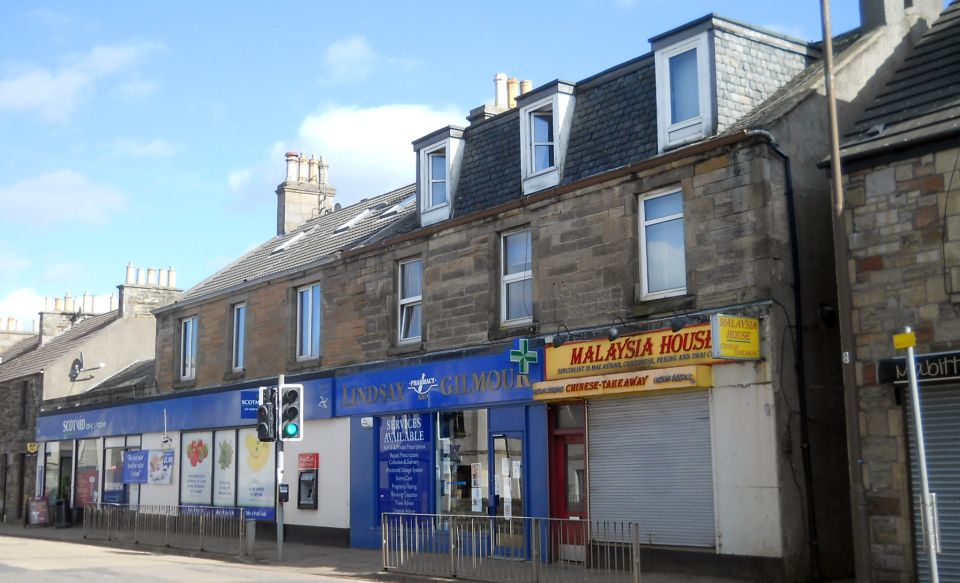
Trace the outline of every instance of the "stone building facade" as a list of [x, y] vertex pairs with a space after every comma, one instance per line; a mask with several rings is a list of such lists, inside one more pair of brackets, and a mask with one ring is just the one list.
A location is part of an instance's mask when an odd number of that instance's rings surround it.
[[892, 337], [910, 327], [916, 335], [916, 348], [921, 364], [918, 374], [931, 490], [938, 495], [941, 552], [938, 556], [940, 581], [960, 581], [960, 534], [956, 526], [960, 511], [956, 473], [959, 441], [956, 411], [960, 411], [955, 372], [949, 364], [960, 349], [960, 315], [955, 306], [960, 297], [960, 191], [957, 90], [956, 53], [952, 48], [960, 37], [960, 4], [952, 2], [907, 56], [874, 103], [858, 117], [841, 150], [846, 207], [845, 232], [849, 249], [848, 268], [851, 290], [860, 444], [852, 471], [861, 473], [869, 531], [864, 534], [869, 547], [869, 579], [873, 581], [925, 581], [930, 573], [920, 518], [920, 481], [911, 399], [905, 376], [904, 351], [894, 349]]

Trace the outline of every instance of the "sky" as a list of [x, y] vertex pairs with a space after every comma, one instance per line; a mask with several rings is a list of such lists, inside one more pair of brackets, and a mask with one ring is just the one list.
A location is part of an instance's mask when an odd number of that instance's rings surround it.
[[[115, 293], [127, 266], [176, 268], [178, 287], [189, 288], [276, 233], [276, 187], [285, 176], [284, 151], [293, 150], [326, 158], [339, 203], [345, 205], [414, 182], [415, 162], [411, 141], [448, 125], [465, 126], [468, 110], [493, 101], [493, 76], [499, 72], [533, 81], [534, 87], [558, 78], [574, 82], [650, 51], [648, 39], [711, 12], [810, 41], [821, 38], [819, 2], [752, 0], [591, 0], [510, 2], [368, 1], [279, 3], [232, 0], [140, 2], [3, 0], [0, 4], [0, 321], [16, 317], [27, 330], [48, 296]], [[832, 11], [834, 34], [858, 26], [856, 0], [834, 0]]]

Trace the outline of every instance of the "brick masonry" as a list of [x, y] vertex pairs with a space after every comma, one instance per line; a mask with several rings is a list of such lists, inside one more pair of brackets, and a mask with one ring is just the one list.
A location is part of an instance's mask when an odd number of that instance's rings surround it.
[[960, 350], [960, 312], [956, 309], [960, 296], [960, 177], [955, 172], [960, 149], [953, 147], [933, 148], [853, 168], [845, 176], [848, 209], [846, 224], [851, 256], [848, 267], [852, 283], [854, 332], [856, 339], [857, 373], [860, 396], [859, 426], [863, 452], [862, 472], [866, 494], [874, 581], [913, 582], [912, 522], [908, 464], [908, 444], [904, 429], [905, 411], [892, 386], [876, 384], [875, 361], [896, 356], [890, 337], [909, 325], [918, 333], [917, 353]]

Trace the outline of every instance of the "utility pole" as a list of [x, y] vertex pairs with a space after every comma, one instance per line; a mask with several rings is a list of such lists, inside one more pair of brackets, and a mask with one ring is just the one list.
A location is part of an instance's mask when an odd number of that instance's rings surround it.
[[830, 152], [833, 206], [832, 225], [838, 300], [838, 317], [840, 332], [842, 373], [851, 498], [852, 528], [855, 574], [857, 583], [869, 583], [871, 574], [869, 533], [863, 477], [861, 446], [859, 430], [859, 397], [856, 379], [855, 342], [853, 333], [852, 310], [852, 297], [848, 269], [849, 253], [844, 214], [845, 205], [839, 144], [839, 135], [833, 79], [833, 50], [829, 0], [821, 0], [821, 13], [823, 41], [824, 74], [830, 133]]
[[[275, 493], [276, 515], [277, 541], [277, 557], [278, 563], [282, 563], [283, 559], [284, 515], [284, 510], [280, 495], [280, 485], [283, 484], [284, 474], [284, 441], [281, 439], [276, 439], [276, 484]], [[285, 379], [285, 375], [280, 374], [278, 378], [278, 386], [275, 392], [276, 397], [275, 406], [277, 411], [279, 411], [279, 395]]]

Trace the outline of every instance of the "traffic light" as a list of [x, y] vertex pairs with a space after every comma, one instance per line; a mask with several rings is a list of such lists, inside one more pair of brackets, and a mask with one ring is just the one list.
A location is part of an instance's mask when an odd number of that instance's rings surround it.
[[262, 442], [274, 442], [277, 438], [276, 407], [276, 388], [272, 387], [260, 387], [259, 406], [257, 412], [257, 432], [258, 440]]
[[303, 385], [280, 385], [280, 439], [284, 441], [301, 441], [303, 437]]

